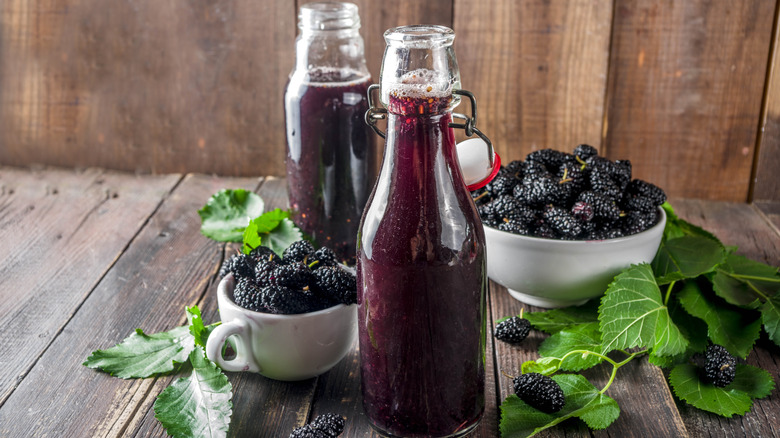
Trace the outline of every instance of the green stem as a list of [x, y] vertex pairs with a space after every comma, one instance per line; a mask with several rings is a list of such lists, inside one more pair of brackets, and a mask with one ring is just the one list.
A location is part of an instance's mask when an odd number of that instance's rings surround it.
[[602, 395], [606, 392], [613, 382], [616, 376], [618, 369], [632, 360], [638, 355], [642, 354], [647, 353], [647, 349], [641, 350], [632, 354], [622, 362], [613, 365], [613, 368], [611, 373], [610, 378], [606, 385], [599, 391]]
[[632, 360], [637, 356], [647, 353], [649, 349], [644, 349], [633, 353], [629, 353], [624, 350], [619, 350], [630, 355], [626, 359], [620, 362], [616, 362], [610, 358], [599, 353], [588, 350], [573, 350], [564, 355], [560, 360], [561, 365], [569, 356], [576, 354], [589, 354], [600, 358], [608, 362], [613, 366], [609, 381], [607, 383], [599, 392], [603, 394], [606, 392], [613, 382], [616, 376], [617, 370]]
[[664, 305], [668, 305], [668, 303], [671, 293], [672, 289], [676, 282], [676, 279], [669, 284], [664, 301]]

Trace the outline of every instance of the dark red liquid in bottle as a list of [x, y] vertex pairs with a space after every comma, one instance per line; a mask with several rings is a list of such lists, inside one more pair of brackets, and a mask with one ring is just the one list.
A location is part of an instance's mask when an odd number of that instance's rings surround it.
[[376, 178], [376, 144], [363, 118], [367, 108], [366, 91], [371, 78], [341, 69], [319, 69], [308, 72], [308, 80], [296, 83], [291, 79], [285, 95], [285, 108], [287, 124], [287, 160], [288, 195], [291, 208], [295, 211], [293, 220], [300, 228], [314, 239], [319, 246], [326, 246], [334, 250], [341, 260], [354, 265], [356, 250], [356, 238], [361, 215]]
[[457, 436], [468, 432], [477, 424], [484, 410], [485, 297], [487, 285], [483, 230], [475, 207], [463, 182], [456, 156], [453, 130], [449, 126], [448, 98], [399, 98], [391, 94], [390, 99], [385, 158], [376, 187], [362, 219], [358, 253], [358, 303], [363, 402], [365, 411], [376, 429], [389, 436], [418, 437]]

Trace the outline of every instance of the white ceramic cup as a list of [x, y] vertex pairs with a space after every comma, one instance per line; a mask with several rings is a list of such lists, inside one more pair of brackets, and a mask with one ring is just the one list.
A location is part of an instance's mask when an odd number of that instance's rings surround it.
[[[209, 336], [206, 347], [207, 357], [226, 371], [250, 371], [278, 380], [291, 381], [304, 380], [326, 372], [338, 363], [352, 347], [356, 336], [357, 305], [337, 305], [330, 308], [305, 314], [281, 315], [257, 312], [240, 307], [233, 302], [232, 294], [235, 282], [230, 273], [218, 285], [218, 304], [222, 322]], [[231, 336], [237, 352], [235, 358], [228, 360], [222, 357], [223, 346]]]

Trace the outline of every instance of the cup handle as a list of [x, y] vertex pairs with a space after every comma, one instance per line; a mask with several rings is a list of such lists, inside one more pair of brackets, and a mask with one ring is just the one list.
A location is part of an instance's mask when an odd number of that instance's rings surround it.
[[[237, 372], [246, 371], [259, 372], [259, 368], [253, 359], [249, 337], [249, 326], [246, 321], [238, 320], [232, 320], [216, 327], [209, 336], [206, 345], [206, 354], [209, 359], [214, 362], [223, 370]], [[227, 338], [235, 334], [236, 358], [229, 360], [225, 360], [222, 355], [222, 350]]]

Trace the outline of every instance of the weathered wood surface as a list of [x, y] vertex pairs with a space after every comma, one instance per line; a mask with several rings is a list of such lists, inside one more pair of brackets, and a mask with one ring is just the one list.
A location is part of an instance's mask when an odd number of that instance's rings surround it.
[[[113, 345], [139, 327], [150, 333], [169, 329], [184, 323], [184, 306], [198, 304], [207, 322], [218, 320], [215, 295], [218, 267], [236, 246], [218, 244], [200, 235], [197, 210], [210, 195], [222, 188], [245, 188], [255, 190], [265, 199], [267, 208], [286, 207], [284, 179], [220, 178], [199, 175], [144, 177], [92, 170], [80, 172], [47, 169], [36, 172], [10, 168], [0, 168], [0, 237], [5, 251], [0, 256], [0, 298], [6, 317], [30, 321], [27, 325], [7, 319], [0, 327], [4, 351], [19, 351], [3, 360], [4, 370], [3, 397], [0, 401], [0, 436], [166, 436], [151, 410], [156, 396], [174, 377], [139, 380], [120, 380], [80, 365], [92, 350]], [[621, 417], [605, 431], [589, 432], [582, 422], [568, 421], [541, 436], [778, 436], [780, 407], [777, 395], [758, 401], [748, 416], [725, 419], [696, 410], [674, 400], [661, 371], [642, 358], [621, 369], [608, 392], [621, 405]], [[227, 373], [235, 391], [231, 436], [283, 437], [321, 412], [337, 412], [347, 417], [347, 437], [374, 436], [362, 411], [356, 348], [329, 373], [298, 383], [278, 382], [250, 373]], [[777, 218], [778, 206], [674, 199], [673, 204], [681, 216], [714, 232], [728, 245], [739, 245], [741, 254], [775, 265], [780, 264], [780, 233], [771, 218]], [[516, 375], [523, 361], [537, 358], [536, 348], [545, 335], [534, 331], [520, 347], [488, 340], [486, 414], [474, 437], [498, 437], [499, 404], [511, 393], [511, 380], [503, 374]], [[513, 300], [502, 287], [491, 283], [488, 332], [490, 336], [496, 319], [535, 309]], [[762, 339], [747, 361], [779, 376], [780, 348]], [[605, 384], [609, 367], [601, 365], [585, 374], [597, 386]], [[96, 235], [100, 242], [83, 249], [77, 242], [89, 241]], [[108, 189], [108, 201], [101, 198]]]
[[92, 169], [82, 172], [64, 171], [31, 172], [8, 168], [0, 168], [0, 243], [0, 288], [7, 299], [0, 300], [0, 350], [8, 352], [0, 361], [3, 371], [0, 375], [0, 404], [12, 393], [77, 311], [92, 288], [111, 268], [151, 215], [180, 179], [177, 175], [144, 178]]
[[[778, 2], [761, 0], [663, 2], [659, 0], [492, 0], [378, 1], [358, 0], [368, 66], [376, 82], [384, 48], [383, 32], [390, 27], [419, 23], [443, 24], [456, 29], [455, 45], [465, 88], [476, 93], [481, 111], [479, 126], [489, 135], [506, 161], [546, 147], [570, 151], [579, 142], [595, 145], [612, 158], [631, 159], [638, 175], [663, 187], [673, 196], [746, 202], [752, 192], [756, 200], [780, 200], [780, 183], [775, 171], [780, 163], [780, 84], [776, 67], [779, 32], [772, 30]], [[285, 175], [282, 91], [293, 66], [298, 6], [310, 0], [239, 0], [144, 2], [117, 2], [107, 8], [98, 0], [7, 0], [0, 3], [0, 164], [13, 165], [97, 166], [148, 173], [193, 172], [231, 176]]]
[[[455, 46], [460, 66], [463, 87], [475, 93], [479, 109], [478, 127], [491, 138], [504, 162], [522, 158], [533, 150], [552, 148], [570, 152], [577, 144], [586, 143], [599, 147], [602, 136], [602, 119], [608, 66], [612, 7], [611, 2], [579, 0], [573, 1], [535, 1], [519, 2], [496, 0], [478, 2], [463, 0], [456, 0], [454, 27], [457, 33]], [[469, 114], [468, 103], [458, 110]]]
[[613, 159], [631, 159], [637, 177], [651, 181], [678, 197], [743, 201], [747, 199], [751, 174], [775, 9], [775, 3], [758, 1], [723, 2], [692, 1], [665, 3], [649, 0], [636, 0], [616, 3], [611, 51], [606, 120], [606, 153]]
[[[774, 43], [770, 55], [769, 68], [767, 73], [764, 112], [760, 124], [757, 155], [755, 161], [755, 180], [753, 188], [753, 200], [769, 200], [780, 201], [780, 177], [777, 172], [780, 167], [780, 55], [780, 26], [775, 26], [774, 33], [772, 40]], [[775, 23], [780, 15], [780, 6], [776, 10]]]

